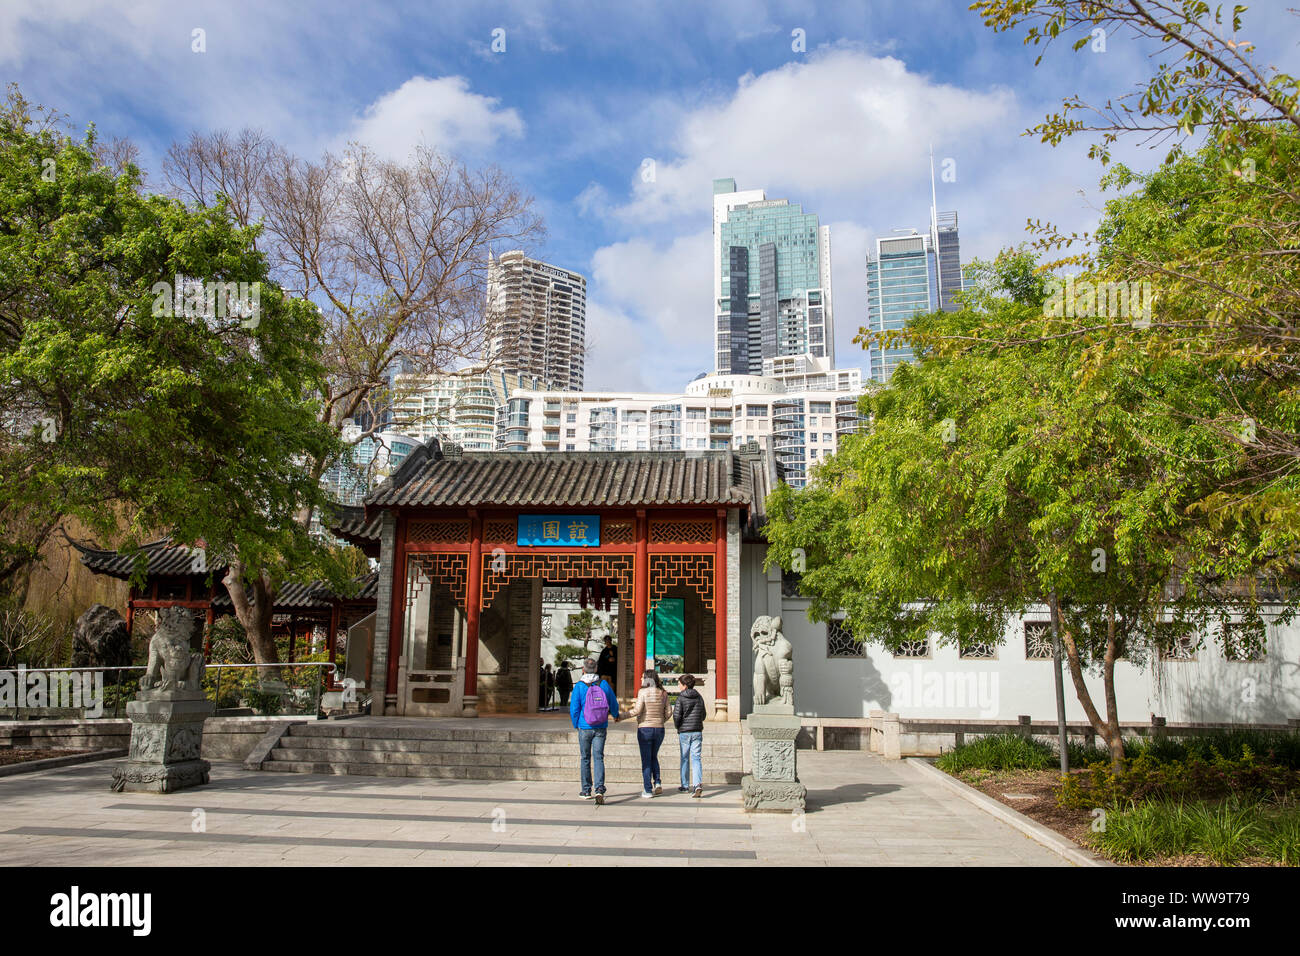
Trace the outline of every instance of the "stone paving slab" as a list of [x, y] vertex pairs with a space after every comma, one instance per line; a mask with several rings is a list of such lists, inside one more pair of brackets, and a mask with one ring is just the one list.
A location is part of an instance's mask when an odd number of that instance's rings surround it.
[[[702, 800], [669, 789], [659, 798], [643, 800], [636, 785], [613, 784], [604, 806], [577, 799], [577, 783], [293, 775], [245, 770], [236, 762], [213, 762], [211, 785], [171, 794], [120, 794], [109, 790], [110, 763], [80, 765], [0, 780], [0, 865], [107, 865], [212, 866], [223, 865], [580, 866], [587, 862], [641, 866], [789, 865], [794, 866], [1069, 865], [1067, 861], [906, 765], [862, 752], [800, 752], [800, 774], [809, 791], [806, 815], [743, 814], [738, 787], [709, 786]], [[195, 809], [203, 809], [204, 830], [194, 833]]]

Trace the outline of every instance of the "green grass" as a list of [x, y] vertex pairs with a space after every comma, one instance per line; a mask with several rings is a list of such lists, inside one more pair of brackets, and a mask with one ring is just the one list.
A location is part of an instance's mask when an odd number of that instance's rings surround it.
[[1184, 802], [1165, 799], [1144, 802], [1123, 810], [1111, 810], [1106, 814], [1104, 830], [1092, 835], [1092, 844], [1114, 861], [1124, 863], [1141, 863], [1165, 857], [1201, 854], [1220, 866], [1233, 865], [1248, 859], [1260, 857], [1287, 865], [1296, 865], [1300, 858], [1300, 808], [1277, 806], [1255, 801]]

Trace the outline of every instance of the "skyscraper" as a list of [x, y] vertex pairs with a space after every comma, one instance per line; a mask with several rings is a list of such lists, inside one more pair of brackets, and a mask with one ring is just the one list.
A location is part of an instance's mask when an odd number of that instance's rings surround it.
[[[936, 210], [933, 161], [931, 165], [932, 203], [930, 209], [930, 228], [927, 236], [911, 230], [909, 234], [877, 239], [875, 253], [867, 254], [868, 326], [876, 332], [901, 329], [917, 314], [940, 310], [952, 312], [961, 308], [954, 295], [963, 289], [957, 212], [940, 212]], [[899, 364], [913, 359], [912, 349], [906, 346], [886, 348], [874, 343], [869, 349], [869, 378], [878, 382], [887, 382]]]
[[521, 251], [506, 252], [488, 263], [488, 300], [493, 330], [489, 345], [489, 365], [493, 371], [538, 379], [547, 389], [582, 390], [584, 382], [585, 350], [586, 279], [580, 274], [529, 258]]
[[780, 376], [780, 364], [773, 361], [787, 356], [807, 356], [821, 360], [825, 368], [834, 367], [834, 341], [831, 292], [829, 227], [819, 226], [818, 217], [785, 200], [768, 200], [762, 190], [737, 191], [734, 178], [714, 180], [715, 372]]

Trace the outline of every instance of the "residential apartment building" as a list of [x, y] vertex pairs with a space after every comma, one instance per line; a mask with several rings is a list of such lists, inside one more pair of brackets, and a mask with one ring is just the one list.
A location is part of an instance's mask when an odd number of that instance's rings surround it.
[[488, 272], [488, 313], [492, 328], [488, 352], [488, 366], [506, 373], [537, 380], [548, 389], [579, 390], [583, 388], [586, 345], [586, 279], [578, 273], [529, 258], [521, 251], [511, 251], [490, 260]]
[[787, 480], [793, 487], [805, 484], [814, 465], [835, 452], [841, 436], [856, 431], [861, 421], [858, 409], [858, 387], [793, 391], [777, 379], [760, 376], [717, 373], [701, 376], [677, 393], [516, 391], [502, 409], [498, 424], [498, 447], [510, 451], [667, 450], [700, 450], [739, 447], [751, 441], [772, 441], [776, 457], [784, 467]]
[[468, 451], [489, 451], [497, 448], [496, 428], [498, 412], [512, 392], [520, 388], [540, 388], [542, 384], [538, 378], [481, 366], [473, 366], [434, 377], [409, 374], [396, 376], [392, 417], [396, 427], [423, 442], [432, 437], [455, 444]]

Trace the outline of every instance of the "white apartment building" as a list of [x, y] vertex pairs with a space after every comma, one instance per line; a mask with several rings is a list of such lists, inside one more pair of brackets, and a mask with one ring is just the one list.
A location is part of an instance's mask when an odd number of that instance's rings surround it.
[[[515, 391], [500, 411], [497, 433], [499, 448], [512, 451], [699, 450], [738, 447], [754, 440], [764, 444], [770, 438], [791, 486], [804, 485], [814, 465], [835, 452], [841, 435], [856, 431], [861, 421], [857, 406], [860, 391], [853, 387], [792, 390], [774, 377], [725, 374], [702, 375], [678, 393], [613, 392], [566, 392], [526, 389]], [[860, 384], [860, 370], [842, 370], [859, 374], [841, 381]]]
[[542, 383], [537, 379], [497, 370], [489, 371], [481, 366], [473, 366], [443, 375], [429, 376], [406, 374], [396, 376], [394, 382], [396, 394], [393, 406], [393, 426], [423, 442], [435, 436], [441, 442], [451, 442], [469, 451], [488, 451], [497, 449], [496, 424], [499, 410], [512, 392], [520, 388], [537, 388]]

